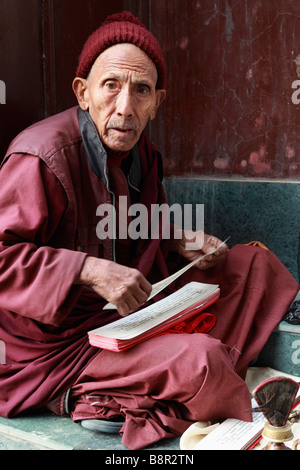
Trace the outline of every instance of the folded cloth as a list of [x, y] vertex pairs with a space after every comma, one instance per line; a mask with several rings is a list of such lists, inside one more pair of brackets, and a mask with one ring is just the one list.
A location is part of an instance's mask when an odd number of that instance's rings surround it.
[[244, 244], [247, 246], [254, 246], [262, 248], [268, 251], [268, 249], [262, 242], [256, 241], [251, 241], [251, 242]]
[[212, 313], [204, 312], [199, 315], [194, 316], [191, 318], [181, 322], [166, 330], [159, 334], [159, 335], [179, 333], [207, 333], [212, 329], [215, 324], [215, 317]]

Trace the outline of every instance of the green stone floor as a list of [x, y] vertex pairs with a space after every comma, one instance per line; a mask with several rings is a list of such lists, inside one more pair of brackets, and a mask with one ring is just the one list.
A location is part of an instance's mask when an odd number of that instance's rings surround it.
[[[115, 434], [95, 433], [85, 429], [79, 424], [74, 423], [71, 418], [57, 416], [47, 411], [42, 411], [35, 414], [9, 419], [0, 417], [0, 450], [107, 450], [105, 451], [116, 450], [120, 451], [129, 450], [121, 442], [121, 437]], [[153, 450], [179, 450], [179, 438], [165, 440], [146, 449]]]

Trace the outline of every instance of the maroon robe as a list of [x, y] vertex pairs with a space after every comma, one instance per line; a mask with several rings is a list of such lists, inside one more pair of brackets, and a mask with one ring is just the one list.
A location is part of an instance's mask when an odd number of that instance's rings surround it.
[[[89, 346], [87, 331], [118, 318], [118, 313], [101, 311], [105, 301], [90, 289], [75, 284], [87, 254], [112, 259], [112, 240], [99, 240], [96, 234], [96, 210], [99, 204], [110, 202], [111, 197], [103, 181], [93, 173], [88, 163], [78, 123], [77, 107], [36, 124], [19, 135], [11, 145], [0, 171], [0, 337], [6, 347], [5, 364], [0, 364], [0, 416], [13, 417], [24, 411], [43, 407], [71, 387], [72, 419], [79, 420], [85, 417], [122, 415], [127, 417], [122, 431], [124, 444], [132, 448], [139, 448], [162, 437], [178, 435], [193, 421], [231, 416], [249, 420], [249, 393], [243, 380], [248, 363], [258, 354], [276, 325], [283, 317], [299, 288], [298, 284], [273, 254], [259, 248], [236, 246], [227, 255], [223, 265], [204, 273], [194, 270], [179, 281], [186, 282], [189, 277], [221, 284], [221, 299], [209, 310], [216, 315], [216, 324], [209, 335], [169, 335], [155, 338], [121, 354], [98, 350]], [[139, 143], [142, 179], [142, 187], [135, 200], [148, 206], [166, 202], [162, 186], [159, 154], [143, 134]], [[164, 240], [141, 240], [130, 246], [130, 264], [139, 269], [152, 283], [168, 275], [167, 261], [168, 243]], [[85, 401], [89, 392], [111, 397], [106, 405], [96, 409]], [[120, 194], [132, 195], [120, 174]]]

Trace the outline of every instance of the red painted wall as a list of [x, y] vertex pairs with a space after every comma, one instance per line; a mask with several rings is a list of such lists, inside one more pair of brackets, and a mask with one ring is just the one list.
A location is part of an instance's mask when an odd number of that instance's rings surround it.
[[218, 0], [160, 1], [152, 0], [150, 25], [164, 45], [168, 68], [168, 100], [159, 121], [151, 130], [154, 139], [159, 126], [158, 143], [165, 156], [165, 169], [167, 174], [198, 176], [198, 175], [263, 177], [300, 179], [300, 80], [300, 40], [300, 2], [291, 0]]
[[113, 0], [109, 2], [101, 0], [0, 0], [0, 79], [6, 83], [6, 104], [0, 104], [0, 161], [3, 156], [10, 142], [16, 134], [34, 122], [77, 104], [71, 87], [77, 64], [77, 60], [83, 45], [89, 34], [98, 27], [108, 14], [115, 13], [124, 9], [124, 0]]

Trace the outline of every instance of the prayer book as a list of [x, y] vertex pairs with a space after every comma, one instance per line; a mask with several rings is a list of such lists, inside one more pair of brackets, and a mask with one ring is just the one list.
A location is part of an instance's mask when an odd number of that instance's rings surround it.
[[162, 333], [177, 324], [195, 315], [208, 307], [218, 300], [220, 293], [219, 285], [190, 282], [178, 290], [164, 298], [150, 305], [127, 316], [101, 327], [88, 332], [89, 341], [92, 346], [119, 352], [127, 349], [145, 340]]

